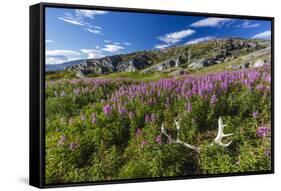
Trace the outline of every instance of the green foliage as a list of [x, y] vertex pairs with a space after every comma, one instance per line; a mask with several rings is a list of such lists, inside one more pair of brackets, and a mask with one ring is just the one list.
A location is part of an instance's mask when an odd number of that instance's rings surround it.
[[[262, 126], [270, 128], [271, 118], [271, 98], [270, 91], [266, 90], [261, 91], [257, 89], [257, 85], [262, 85], [266, 87], [270, 84], [264, 80], [268, 73], [261, 71], [261, 77], [255, 81], [250, 90], [240, 79], [229, 84], [226, 91], [221, 89], [220, 81], [214, 83], [214, 89], [204, 96], [194, 95], [187, 97], [183, 94], [179, 93], [173, 85], [168, 86], [171, 81], [162, 79], [156, 82], [144, 82], [138, 79], [130, 79], [130, 74], [121, 74], [127, 79], [109, 78], [99, 80], [95, 78], [88, 78], [84, 80], [64, 80], [48, 81], [46, 85], [46, 183], [59, 183], [124, 179], [158, 177], [181, 176], [199, 174], [205, 174], [270, 170], [271, 166], [270, 152], [271, 148], [270, 134], [261, 137], [257, 133], [257, 129]], [[226, 126], [223, 132], [235, 134], [222, 140], [225, 142], [232, 141], [231, 146], [224, 148], [212, 143], [216, 135], [218, 126], [217, 121], [219, 116], [223, 116], [223, 121]], [[181, 141], [200, 147], [199, 153], [180, 144], [173, 143], [160, 132], [162, 123], [167, 132], [174, 140], [178, 137]], [[133, 87], [143, 94], [133, 96], [135, 92], [131, 88], [131, 94], [126, 94], [127, 87]], [[179, 133], [177, 131], [174, 120], [181, 116]], [[212, 95], [216, 93], [217, 97], [214, 103], [211, 103]], [[185, 86], [191, 89], [193, 84]], [[257, 112], [257, 116], [253, 117], [253, 112]], [[188, 103], [192, 106], [188, 109]], [[106, 110], [107, 105], [111, 106]]]

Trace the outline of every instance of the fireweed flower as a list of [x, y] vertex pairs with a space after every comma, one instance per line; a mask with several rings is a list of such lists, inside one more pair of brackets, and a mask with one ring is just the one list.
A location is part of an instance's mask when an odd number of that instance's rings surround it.
[[153, 122], [157, 120], [157, 115], [153, 113], [152, 115], [151, 113], [150, 120]]
[[188, 102], [187, 107], [188, 114], [189, 113], [193, 112], [192, 111], [192, 106], [190, 102]]
[[256, 111], [252, 113], [253, 118], [255, 118], [255, 119], [259, 117], [260, 113], [257, 111]]
[[155, 139], [158, 144], [161, 144], [161, 135], [158, 135]]
[[213, 94], [211, 98], [211, 102], [210, 100], [211, 105], [214, 105], [217, 101], [218, 100], [215, 94]]
[[271, 82], [271, 76], [269, 75], [265, 77], [265, 81], [270, 82]]
[[140, 128], [137, 128], [136, 131], [135, 135], [136, 133], [136, 137], [137, 136], [141, 135], [142, 132]]
[[262, 91], [266, 88], [261, 84], [260, 84], [256, 86], [256, 90], [261, 91]]
[[80, 89], [76, 88], [78, 89], [74, 89], [73, 92], [74, 94], [78, 95], [80, 93]]
[[65, 135], [61, 135], [59, 141], [58, 140], [58, 145], [64, 145], [66, 141], [66, 136]]
[[62, 97], [66, 96], [65, 90], [64, 92], [63, 90], [60, 94], [61, 98]]
[[259, 137], [263, 137], [267, 136], [267, 134], [271, 131], [270, 128], [263, 126], [259, 127], [256, 131], [256, 132]]
[[267, 149], [266, 151], [265, 149], [264, 155], [268, 157], [272, 156], [271, 155], [271, 151]]
[[151, 119], [150, 115], [146, 114], [148, 115], [145, 115], [145, 123], [149, 123], [151, 120]]
[[127, 113], [127, 109], [121, 106], [118, 108], [118, 112], [121, 114], [126, 114]]
[[108, 103], [105, 107], [104, 105], [103, 111], [106, 115], [110, 114], [112, 110], [112, 108]]
[[79, 144], [74, 142], [72, 142], [71, 144], [70, 142], [69, 149], [72, 151], [76, 150], [79, 146]]
[[96, 118], [96, 114], [94, 112], [92, 115], [92, 124], [96, 124], [97, 120]]
[[131, 119], [135, 117], [135, 116], [134, 112], [130, 111], [128, 114], [129, 118]]
[[149, 143], [147, 142], [149, 141], [143, 140], [141, 143], [140, 147], [143, 148], [145, 148], [143, 147]]

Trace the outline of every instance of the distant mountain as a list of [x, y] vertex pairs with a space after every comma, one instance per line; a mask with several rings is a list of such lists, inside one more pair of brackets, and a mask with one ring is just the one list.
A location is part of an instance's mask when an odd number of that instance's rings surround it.
[[[228, 62], [229, 63], [235, 63], [235, 66], [230, 65], [229, 68], [244, 68], [253, 66], [256, 59], [266, 57], [265, 63], [270, 60], [270, 41], [252, 39], [230, 38], [226, 38], [222, 39], [216, 39], [196, 44], [192, 44], [176, 46], [160, 50], [155, 50], [136, 52], [134, 53], [109, 56], [99, 59], [92, 59], [69, 62], [61, 65], [52, 66], [57, 70], [62, 70], [62, 69], [75, 72], [77, 77], [84, 77], [89, 74], [102, 75], [118, 72], [131, 72], [138, 71], [142, 73], [165, 72], [174, 74], [172, 75], [181, 74], [190, 71], [214, 65]], [[253, 55], [248, 57], [244, 55]]]
[[47, 63], [45, 68], [47, 72], [50, 71], [58, 71], [63, 70], [70, 66], [80, 64], [86, 61], [84, 60], [74, 60], [76, 61], [71, 61], [60, 64], [48, 64], [47, 66]]

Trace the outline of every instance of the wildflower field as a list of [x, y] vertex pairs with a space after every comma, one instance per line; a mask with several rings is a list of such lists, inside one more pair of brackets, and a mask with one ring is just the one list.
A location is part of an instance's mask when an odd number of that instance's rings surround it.
[[[271, 67], [267, 65], [262, 67], [239, 70], [232, 70], [202, 75], [186, 75], [147, 81], [147, 80], [124, 78], [98, 78], [47, 80], [45, 93], [46, 99], [46, 184], [59, 183], [94, 181], [177, 176], [197, 175], [271, 170]], [[218, 117], [221, 117], [225, 125], [224, 134], [233, 133], [233, 135], [223, 139], [223, 143], [232, 142], [226, 147], [217, 144], [213, 144], [218, 130]], [[177, 139], [200, 148], [199, 152], [184, 146], [171, 141]], [[179, 120], [179, 131], [175, 124], [175, 120]], [[162, 124], [165, 128], [166, 136], [161, 129]]]

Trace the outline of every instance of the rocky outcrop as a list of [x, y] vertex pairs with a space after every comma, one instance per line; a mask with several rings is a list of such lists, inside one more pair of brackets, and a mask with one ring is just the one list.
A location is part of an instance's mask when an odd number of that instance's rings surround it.
[[146, 73], [158, 71], [163, 71], [168, 69], [172, 67], [179, 67], [180, 63], [180, 62], [179, 58], [172, 58], [167, 60], [166, 60], [158, 64], [154, 65], [153, 66], [148, 68], [143, 71], [143, 73]]
[[131, 72], [139, 70], [144, 68], [151, 64], [150, 58], [148, 55], [144, 54], [140, 54], [133, 57], [126, 59], [121, 55], [112, 56], [104, 57], [106, 58], [87, 60], [86, 62], [72, 66], [66, 68], [67, 70], [82, 73], [86, 75], [90, 73], [99, 75], [103, 74], [107, 74], [115, 72]]
[[[168, 48], [164, 50], [156, 50], [137, 52], [128, 54], [109, 56], [99, 59], [95, 59], [83, 60], [78, 64], [67, 66], [65, 70], [74, 71], [78, 77], [86, 76], [89, 74], [101, 75], [108, 74], [115, 72], [130, 72], [141, 71], [143, 73], [160, 72], [167, 71], [171, 72], [175, 68], [182, 69], [186, 68], [197, 69], [223, 63], [234, 60], [241, 57], [242, 54], [248, 54], [252, 53], [255, 58], [255, 53], [260, 55], [263, 54], [269, 54], [268, 49], [270, 45], [269, 43], [263, 43], [263, 41], [239, 39], [235, 39], [218, 39], [198, 44], [177, 46]], [[254, 64], [246, 59], [237, 65], [229, 67], [234, 68], [246, 68], [251, 66]], [[262, 64], [260, 63], [255, 64], [255, 67]]]

